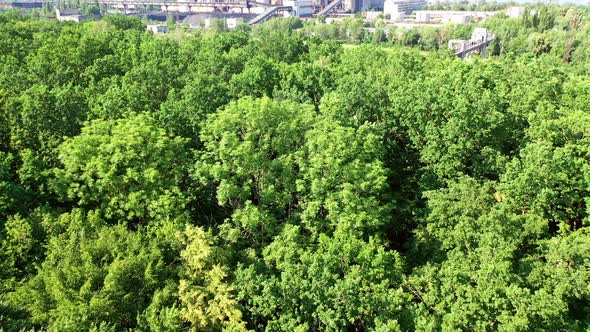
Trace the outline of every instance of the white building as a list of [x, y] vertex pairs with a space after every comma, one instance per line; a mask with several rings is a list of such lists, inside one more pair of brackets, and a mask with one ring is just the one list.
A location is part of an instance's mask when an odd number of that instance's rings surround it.
[[524, 13], [525, 9], [524, 7], [510, 7], [506, 9], [506, 14], [511, 18], [517, 18], [521, 17]]
[[380, 15], [383, 15], [383, 12], [377, 11], [366, 11], [368, 12], [364, 12], [364, 15], [367, 20], [374, 20], [378, 19]]
[[377, 10], [382, 10], [384, 7], [384, 0], [362, 0], [361, 2], [360, 11]]
[[283, 1], [283, 6], [291, 6], [293, 9], [291, 13], [290, 14], [291, 16], [306, 17], [312, 16], [313, 12], [313, 7], [312, 0], [287, 0]]
[[66, 21], [81, 22], [92, 19], [98, 18], [98, 16], [94, 15], [83, 15], [81, 14], [79, 9], [56, 9], [56, 19], [59, 21]]
[[487, 28], [474, 28], [473, 33], [472, 31], [471, 41], [481, 41], [481, 42], [485, 41], [489, 39], [491, 34], [488, 32]]
[[425, 7], [427, 3], [426, 0], [385, 0], [384, 5], [384, 14], [389, 15], [391, 19], [395, 20], [404, 18], [408, 15], [415, 11], [419, 10]]
[[431, 21], [431, 17], [429, 12], [427, 11], [416, 11], [416, 22], [429, 22]]
[[242, 18], [227, 18], [226, 20], [226, 24], [228, 29], [233, 29], [237, 27], [239, 25], [244, 22], [244, 19]]
[[[456, 24], [467, 24], [471, 21], [471, 17], [473, 16], [462, 14], [457, 14], [450, 16], [448, 23], [449, 22]], [[446, 23], [448, 22], [443, 22]]]
[[460, 24], [465, 24], [470, 22], [476, 19], [479, 20], [484, 20], [496, 14], [496, 12], [488, 11], [450, 11], [428, 10], [420, 10], [416, 12], [416, 22], [435, 22], [448, 23], [450, 22]]
[[348, 11], [355, 12], [362, 12], [372, 10], [382, 10], [384, 7], [384, 0], [344, 0], [344, 9]]
[[166, 33], [170, 31], [166, 25], [160, 25], [154, 24], [152, 25], [147, 25], [146, 28], [148, 31], [152, 31], [154, 33]]

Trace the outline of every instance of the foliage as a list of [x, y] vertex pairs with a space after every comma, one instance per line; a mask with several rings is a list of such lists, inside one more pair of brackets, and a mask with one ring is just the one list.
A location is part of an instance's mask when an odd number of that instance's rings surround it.
[[186, 159], [185, 140], [178, 137], [171, 137], [156, 125], [150, 115], [140, 114], [128, 118], [117, 120], [95, 120], [83, 128], [81, 134], [64, 142], [59, 149], [59, 158], [64, 167], [55, 169], [56, 191], [65, 198], [74, 200], [74, 205], [98, 211], [107, 219], [131, 221], [142, 224], [151, 220], [161, 220], [182, 215], [186, 199], [179, 186], [186, 171], [182, 166]]
[[222, 328], [232, 330], [245, 330], [245, 325], [241, 320], [242, 314], [233, 295], [234, 291], [233, 286], [227, 284], [225, 280], [228, 274], [227, 268], [218, 263], [219, 258], [203, 230], [195, 227], [188, 227], [182, 235], [181, 243], [184, 247], [181, 256], [185, 264], [184, 278], [180, 280], [179, 291], [179, 297], [184, 306], [182, 312], [184, 319], [191, 323], [195, 330], [218, 330]]
[[[449, 39], [469, 39], [475, 24], [406, 29], [389, 27], [382, 18], [372, 25], [358, 16], [330, 23], [325, 20], [276, 19], [257, 26], [183, 33], [182, 39], [153, 35], [138, 18], [110, 15], [101, 20], [75, 24], [32, 18], [12, 12], [0, 16], [0, 329], [11, 331], [45, 330], [52, 331], [440, 331], [584, 331], [590, 329], [590, 140], [588, 7], [531, 4], [519, 19], [498, 15], [479, 23], [497, 35], [487, 58], [457, 59], [445, 50]], [[502, 9], [504, 4], [481, 3], [480, 9]], [[433, 5], [472, 10], [474, 4]]]

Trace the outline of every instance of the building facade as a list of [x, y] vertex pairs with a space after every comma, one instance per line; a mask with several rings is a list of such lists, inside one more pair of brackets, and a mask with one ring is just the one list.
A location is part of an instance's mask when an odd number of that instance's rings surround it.
[[394, 20], [402, 19], [409, 15], [413, 12], [424, 8], [427, 4], [427, 0], [384, 0], [384, 14]]
[[79, 9], [56, 9], [56, 19], [59, 21], [66, 21], [81, 22], [93, 19], [97, 19], [101, 17], [94, 15], [83, 15], [81, 14]]
[[283, 3], [284, 6], [291, 6], [293, 9], [291, 13], [288, 13], [288, 15], [302, 17], [310, 17], [313, 13], [313, 4], [312, 0], [284, 0]]
[[468, 23], [474, 20], [484, 20], [496, 14], [496, 12], [488, 11], [451, 11], [429, 10], [417, 10], [416, 13], [416, 22], [421, 22], [426, 23], [435, 22], [448, 23], [450, 22], [454, 23], [463, 24]]

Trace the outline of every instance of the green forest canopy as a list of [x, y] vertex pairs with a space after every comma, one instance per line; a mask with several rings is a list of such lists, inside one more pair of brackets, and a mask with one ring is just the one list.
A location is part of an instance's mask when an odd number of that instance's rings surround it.
[[274, 20], [260, 26], [219, 33], [197, 33], [177, 41], [146, 32], [138, 18], [111, 17], [78, 25], [5, 14], [0, 19], [0, 330], [101, 331], [262, 331], [491, 331], [590, 330], [590, 63], [590, 36], [581, 14], [585, 8], [550, 7], [546, 10], [544, 20], [495, 18], [485, 23], [499, 35], [492, 58], [462, 61], [445, 51], [425, 53], [420, 42], [413, 48], [364, 38], [357, 47], [344, 47], [332, 37], [315, 33], [318, 26], [291, 20]]

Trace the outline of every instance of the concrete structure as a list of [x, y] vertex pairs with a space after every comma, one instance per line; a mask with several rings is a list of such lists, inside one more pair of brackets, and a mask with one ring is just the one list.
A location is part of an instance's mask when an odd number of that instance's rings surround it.
[[384, 0], [384, 14], [389, 17], [393, 20], [397, 20], [404, 19], [408, 15], [425, 7], [427, 3], [426, 0]]
[[221, 13], [199, 13], [187, 15], [183, 18], [176, 20], [182, 26], [188, 26], [190, 30], [200, 29], [204, 28], [205, 24], [205, 20], [209, 19], [208, 22], [211, 26], [213, 20], [218, 19], [222, 20], [226, 18], [226, 23], [228, 26], [235, 23], [237, 25], [250, 20], [256, 16], [255, 14], [243, 14], [225, 13], [219, 12]]
[[449, 22], [455, 24], [467, 24], [471, 21], [471, 17], [473, 16], [461, 14], [463, 15], [453, 15], [450, 17], [448, 22], [443, 22], [444, 23], [449, 23]]
[[517, 18], [521, 17], [524, 13], [525, 9], [524, 7], [510, 7], [506, 9], [506, 14], [511, 18]]
[[[332, 0], [319, 11], [316, 14], [316, 16], [325, 16], [332, 11], [337, 9], [338, 8], [339, 8], [345, 3], [344, 0]], [[350, 2], [347, 0], [346, 5], [351, 5], [347, 3]]]
[[231, 30], [232, 29], [236, 28], [239, 25], [245, 22], [243, 18], [227, 18], [226, 21], [227, 28]]
[[100, 17], [93, 15], [83, 15], [81, 14], [79, 9], [56, 9], [56, 19], [59, 21], [66, 21], [81, 22], [92, 19], [96, 19]]
[[390, 26], [395, 26], [399, 28], [408, 29], [419, 28], [427, 26], [428, 27], [443, 27], [444, 25], [440, 23], [426, 23], [406, 22], [388, 22], [387, 25]]
[[239, 25], [245, 22], [244, 18], [238, 17], [207, 17], [202, 21], [204, 29], [205, 28], [211, 28], [216, 21], [223, 21], [223, 25], [228, 29], [234, 29]]
[[293, 11], [293, 7], [289, 6], [272, 6], [274, 7], [269, 7], [263, 12], [248, 22], [251, 25], [261, 23], [278, 15], [281, 14], [285, 15], [285, 12], [289, 12]]
[[[325, 16], [336, 9], [341, 8], [346, 12], [350, 13], [357, 12], [363, 12], [372, 10], [376, 10], [381, 11], [384, 7], [384, 0], [333, 0], [316, 13], [316, 16]], [[399, 1], [419, 1], [417, 0], [396, 0]]]
[[344, 5], [344, 10], [348, 12], [354, 12], [358, 11], [361, 7], [360, 2], [362, 1], [360, 0], [345, 0], [343, 1]]
[[369, 20], [374, 20], [378, 19], [380, 15], [383, 15], [383, 12], [377, 11], [368, 11], [363, 13], [366, 19]]
[[490, 34], [486, 28], [474, 28], [471, 38], [472, 41], [485, 41], [490, 35]]
[[313, 12], [313, 7], [312, 0], [284, 0], [283, 3], [284, 6], [290, 6], [294, 9], [288, 14], [291, 15], [301, 17], [308, 17], [312, 16]]
[[480, 53], [483, 59], [484, 57], [485, 59], [487, 46], [495, 39], [495, 34], [490, 33], [486, 28], [475, 28], [473, 32], [470, 40], [450, 40], [448, 44], [448, 48], [454, 50], [454, 55], [464, 59], [466, 55]]
[[160, 25], [154, 24], [152, 25], [147, 25], [146, 28], [148, 31], [152, 31], [154, 33], [166, 33], [170, 31], [166, 25]]
[[431, 22], [431, 17], [429, 12], [425, 11], [416, 11], [416, 22]]
[[384, 6], [384, 0], [358, 0], [358, 11], [380, 10], [383, 10]]
[[433, 22], [465, 24], [470, 22], [474, 20], [484, 20], [496, 14], [496, 12], [488, 11], [448, 11], [426, 10], [420, 10], [416, 12], [416, 22], [422, 22], [426, 23]]

